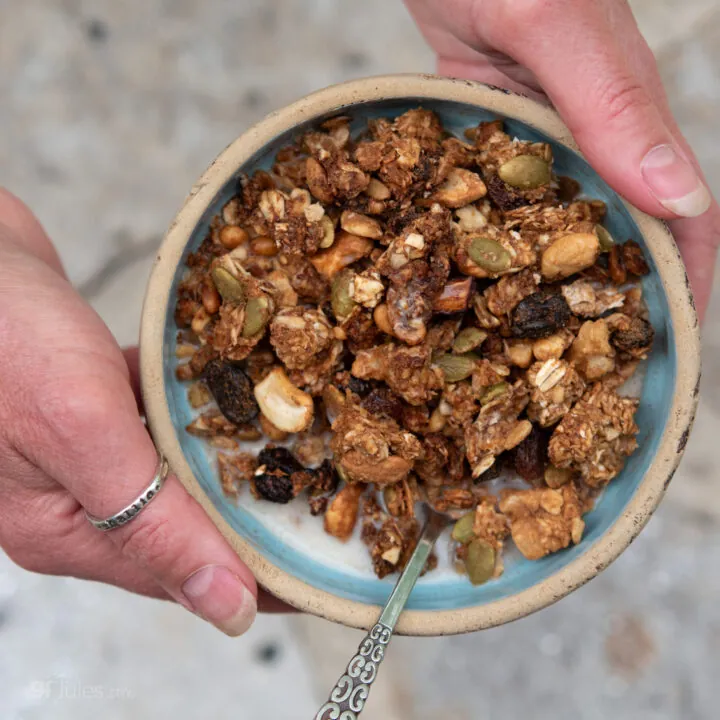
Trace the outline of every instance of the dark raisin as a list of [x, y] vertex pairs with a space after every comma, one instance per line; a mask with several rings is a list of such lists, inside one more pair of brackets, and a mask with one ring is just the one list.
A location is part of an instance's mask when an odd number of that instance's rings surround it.
[[349, 371], [344, 371], [336, 374], [333, 383], [343, 394], [348, 390], [361, 397], [365, 396], [373, 389], [373, 382], [354, 377]]
[[486, 182], [487, 190], [487, 194], [495, 205], [502, 211], [509, 211], [527, 205], [528, 201], [515, 191], [496, 175], [492, 175]]
[[573, 178], [566, 176], [558, 176], [557, 179], [558, 186], [557, 195], [559, 201], [563, 203], [571, 203], [580, 193], [582, 188], [579, 182]]
[[611, 342], [619, 351], [628, 352], [650, 347], [653, 342], [655, 333], [651, 324], [646, 320], [639, 318], [632, 318], [628, 328], [619, 330], [613, 333], [611, 338]]
[[317, 468], [310, 471], [313, 475], [312, 484], [313, 488], [326, 493], [331, 493], [335, 491], [339, 482], [339, 479], [334, 465], [330, 460], [326, 459]]
[[310, 497], [308, 501], [311, 515], [315, 516], [320, 515], [324, 515], [327, 508], [329, 502], [329, 498], [324, 495], [320, 495], [315, 497]]
[[389, 417], [400, 423], [403, 413], [403, 401], [388, 388], [381, 387], [373, 390], [362, 400], [361, 406], [373, 415]]
[[548, 337], [566, 326], [570, 320], [571, 314], [570, 308], [562, 295], [545, 291], [540, 291], [522, 300], [513, 311], [511, 329], [514, 336], [533, 339]]
[[625, 267], [630, 274], [636, 276], [644, 276], [650, 273], [649, 267], [645, 259], [641, 248], [635, 241], [628, 241], [622, 247], [622, 255]]
[[548, 448], [549, 438], [547, 433], [534, 425], [532, 430], [525, 440], [514, 449], [513, 455], [515, 470], [519, 476], [527, 482], [534, 483], [543, 478], [548, 459]]
[[254, 481], [256, 490], [261, 497], [271, 502], [285, 504], [292, 500], [294, 496], [293, 482], [289, 476], [285, 474], [274, 474], [266, 472], [265, 473], [255, 476]]
[[204, 365], [203, 376], [222, 414], [231, 422], [238, 424], [243, 424], [253, 419], [258, 415], [259, 409], [253, 393], [253, 387], [246, 374], [238, 366], [214, 358]]
[[280, 472], [289, 476], [296, 472], [304, 470], [302, 465], [292, 454], [287, 448], [281, 447], [277, 447], [269, 445], [259, 452], [257, 460], [259, 466], [265, 466], [265, 472]]

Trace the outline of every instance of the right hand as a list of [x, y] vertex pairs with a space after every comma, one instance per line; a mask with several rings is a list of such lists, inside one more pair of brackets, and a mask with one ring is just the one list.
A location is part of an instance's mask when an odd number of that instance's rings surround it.
[[[136, 351], [122, 352], [107, 327], [71, 286], [44, 231], [28, 209], [12, 195], [0, 189], [0, 545], [19, 566], [41, 573], [72, 576], [114, 584], [135, 592], [176, 601], [232, 636], [248, 630], [256, 614], [258, 589], [251, 573], [175, 477], [170, 476], [155, 501], [125, 526], [103, 534], [90, 525], [83, 510], [104, 518], [124, 508], [149, 485], [157, 463], [156, 451], [141, 418]], [[261, 594], [261, 599], [280, 607], [280, 602]]]
[[482, 81], [518, 91], [542, 101], [550, 100], [568, 126], [589, 162], [615, 190], [646, 213], [668, 220], [692, 282], [698, 312], [702, 320], [710, 298], [717, 251], [720, 244], [720, 206], [709, 194], [698, 162], [672, 115], [653, 54], [642, 36], [626, 0], [405, 0], [425, 38], [437, 53], [439, 74]]

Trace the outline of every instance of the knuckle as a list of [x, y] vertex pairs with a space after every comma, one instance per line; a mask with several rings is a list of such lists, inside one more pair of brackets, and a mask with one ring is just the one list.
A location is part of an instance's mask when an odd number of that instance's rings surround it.
[[[508, 41], [520, 41], [524, 39], [518, 35], [518, 31], [536, 29], [547, 23], [549, 17], [565, 4], [566, 0], [508, 0], [504, 2], [493, 4], [489, 11], [494, 15], [492, 25], [494, 29], [493, 35], [499, 40], [504, 39]], [[482, 3], [484, 13], [487, 4]]]
[[173, 542], [173, 535], [170, 521], [165, 518], [145, 517], [139, 515], [123, 528], [114, 531], [121, 553], [132, 560], [143, 568], [162, 569], [172, 566], [179, 558], [181, 554]]
[[607, 121], [614, 123], [636, 122], [637, 113], [652, 107], [653, 102], [645, 87], [634, 78], [620, 76], [604, 81], [599, 88], [598, 92], [599, 106], [602, 110]]

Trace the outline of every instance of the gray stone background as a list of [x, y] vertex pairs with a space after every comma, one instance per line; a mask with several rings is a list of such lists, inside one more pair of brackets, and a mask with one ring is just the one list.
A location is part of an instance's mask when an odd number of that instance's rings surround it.
[[[397, 0], [0, 0], [0, 182], [32, 205], [59, 248], [72, 280], [124, 344], [135, 342], [145, 284], [155, 248], [194, 180], [221, 149], [262, 115], [310, 91], [348, 78], [394, 71], [432, 71], [433, 58]], [[720, 430], [720, 295], [717, 291], [705, 328], [705, 376], [698, 422], [684, 462], [661, 509], [637, 542], [603, 575], [556, 606], [523, 621], [480, 634], [444, 639], [398, 639], [393, 645], [363, 717], [372, 720], [456, 720], [495, 718], [648, 720], [658, 718], [708, 719], [720, 716], [715, 686], [720, 672], [720, 527], [715, 444]], [[311, 618], [262, 617], [244, 639], [230, 640], [178, 608], [89, 583], [33, 575], [17, 569], [0, 552], [0, 716], [3, 720], [160, 718], [230, 720], [311, 718], [359, 640], [358, 633]], [[720, 5], [717, 0], [635, 0], [632, 4], [660, 64], [678, 119], [700, 156], [716, 193], [720, 192], [720, 147], [716, 136], [720, 114]]]

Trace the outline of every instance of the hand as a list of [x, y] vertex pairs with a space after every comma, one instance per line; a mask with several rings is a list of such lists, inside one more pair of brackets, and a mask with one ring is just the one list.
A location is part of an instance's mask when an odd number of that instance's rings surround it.
[[639, 31], [626, 0], [405, 0], [424, 36], [438, 55], [438, 71], [445, 75], [474, 79], [508, 88], [541, 99], [549, 99], [569, 127], [589, 162], [614, 189], [643, 211], [668, 221], [685, 261], [701, 319], [709, 301], [717, 249], [720, 242], [720, 210], [708, 191], [698, 163], [672, 117], [654, 57]]
[[91, 526], [82, 510], [103, 518], [125, 507], [148, 486], [156, 468], [156, 451], [140, 417], [136, 351], [123, 354], [105, 325], [68, 283], [54, 249], [34, 217], [18, 200], [0, 189], [0, 481], [0, 545], [20, 566], [33, 571], [103, 581], [146, 595], [174, 600], [235, 636], [247, 630], [255, 617], [258, 592], [254, 578], [199, 506], [172, 475], [155, 500], [127, 525], [104, 534]]

